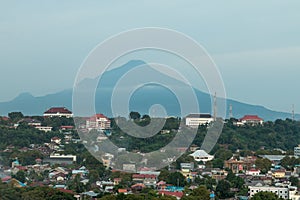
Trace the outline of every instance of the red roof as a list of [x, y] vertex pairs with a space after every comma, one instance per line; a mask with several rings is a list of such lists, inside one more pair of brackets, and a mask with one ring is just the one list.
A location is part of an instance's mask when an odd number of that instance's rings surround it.
[[105, 115], [101, 114], [97, 114], [93, 115], [91, 118], [90, 116], [90, 120], [94, 120], [102, 118], [104, 118], [108, 120], [109, 120]]
[[69, 190], [62, 188], [57, 188], [58, 190], [65, 193], [73, 194], [75, 193], [71, 190]]
[[174, 196], [180, 198], [182, 198], [183, 194], [183, 192], [178, 192], [164, 191], [159, 191], [159, 194], [163, 195]]
[[134, 174], [133, 173], [132, 178], [142, 178], [140, 179], [150, 178], [155, 179], [157, 176], [153, 174]]
[[118, 193], [127, 193], [128, 192], [127, 189], [118, 189]]
[[11, 119], [5, 116], [1, 117], [0, 118], [1, 119], [5, 121], [9, 121], [7, 120]]
[[64, 125], [66, 126], [62, 126], [59, 128], [64, 129], [73, 129], [75, 127], [73, 126], [68, 126]]
[[66, 108], [64, 107], [53, 107], [51, 108], [44, 113], [45, 114], [53, 114], [60, 113], [67, 114], [71, 114], [73, 113]]
[[240, 121], [247, 120], [255, 120], [259, 121], [264, 120], [256, 115], [245, 115], [244, 117], [240, 119]]

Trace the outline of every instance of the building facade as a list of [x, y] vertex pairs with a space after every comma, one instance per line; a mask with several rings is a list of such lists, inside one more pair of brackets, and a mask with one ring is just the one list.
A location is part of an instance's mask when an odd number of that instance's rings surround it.
[[270, 192], [274, 193], [279, 197], [285, 199], [289, 199], [289, 188], [283, 187], [279, 187], [263, 186], [249, 186], [248, 193], [248, 194], [250, 198], [254, 195], [259, 192]]
[[99, 129], [103, 130], [110, 129], [111, 127], [111, 122], [107, 117], [102, 114], [95, 114], [95, 115], [89, 118], [86, 122], [86, 128], [89, 129]]
[[64, 117], [68, 118], [73, 117], [73, 113], [71, 111], [64, 107], [53, 107], [49, 109], [45, 112], [44, 112], [43, 116], [46, 117]]
[[186, 116], [186, 126], [198, 128], [197, 127], [200, 125], [206, 125], [212, 122], [213, 121], [214, 121], [213, 117], [209, 114], [188, 114], [190, 115]]

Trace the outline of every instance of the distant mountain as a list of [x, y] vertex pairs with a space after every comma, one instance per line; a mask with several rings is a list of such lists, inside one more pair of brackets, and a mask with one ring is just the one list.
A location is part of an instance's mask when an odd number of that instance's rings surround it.
[[[28, 93], [23, 93], [11, 101], [0, 103], [0, 115], [7, 115], [7, 113], [14, 111], [20, 111], [26, 115], [41, 115], [49, 108], [55, 106], [63, 106], [72, 109], [72, 89], [68, 89], [60, 92], [39, 97], [35, 97]], [[139, 111], [142, 114], [147, 114], [150, 107], [154, 104], [162, 104], [169, 116], [180, 116], [180, 105], [175, 95], [168, 89], [157, 84], [148, 84], [148, 85], [138, 88], [133, 94], [129, 102], [129, 110]], [[98, 87], [96, 91], [95, 105], [97, 112], [110, 116], [112, 116], [111, 105], [111, 98], [113, 91], [113, 89], [123, 75], [130, 70], [136, 69], [135, 66], [146, 65], [143, 61], [133, 60], [118, 68], [105, 72], [99, 81]], [[266, 120], [270, 120], [291, 118], [291, 114], [289, 113], [273, 111], [262, 106], [246, 104], [233, 100], [227, 99], [227, 106], [232, 105], [233, 109], [233, 115], [235, 118], [239, 118], [247, 114], [253, 114], [258, 115]], [[194, 88], [194, 91], [198, 99], [201, 113], [211, 113], [211, 96], [208, 94]], [[188, 86], [185, 85], [180, 81], [164, 74], [160, 74], [155, 77], [159, 80], [165, 80], [175, 86], [180, 87], [178, 95], [184, 96]], [[132, 86], [141, 76], [144, 76], [146, 80], [148, 74], [155, 73], [155, 69], [150, 67], [145, 69], [143, 74], [135, 77], [130, 81], [128, 81], [128, 85], [122, 85], [124, 88]], [[96, 80], [97, 79], [86, 79], [80, 83], [80, 86], [85, 93]], [[295, 118], [300, 119], [300, 115], [297, 114]]]

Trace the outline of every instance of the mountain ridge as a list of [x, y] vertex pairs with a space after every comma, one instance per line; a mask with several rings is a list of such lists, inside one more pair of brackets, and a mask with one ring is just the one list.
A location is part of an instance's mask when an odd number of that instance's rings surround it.
[[[48, 108], [56, 106], [63, 106], [72, 109], [72, 89], [67, 89], [58, 92], [36, 97], [29, 93], [28, 92], [22, 93], [10, 101], [0, 102], [0, 115], [7, 115], [7, 113], [14, 111], [20, 111], [26, 115], [42, 115]], [[154, 104], [161, 104], [169, 111], [167, 115], [176, 116], [180, 116], [180, 113], [178, 109], [178, 102], [174, 94], [163, 87], [155, 86], [148, 87], [146, 86], [133, 94], [134, 100], [130, 102], [129, 109], [137, 111], [143, 114], [147, 114], [150, 107]], [[127, 63], [117, 68], [108, 71], [104, 73], [99, 81], [100, 88], [97, 88], [96, 97], [96, 111], [111, 117], [113, 113], [110, 111], [111, 97], [112, 91], [118, 80], [129, 70], [135, 67], [146, 64], [144, 61], [135, 60]], [[276, 111], [272, 110], [260, 105], [254, 105], [245, 103], [230, 99], [226, 99], [227, 106], [232, 105], [233, 109], [233, 117], [239, 118], [247, 114], [257, 115], [266, 120], [271, 120], [291, 118], [291, 113]], [[211, 95], [196, 89], [194, 89], [200, 105], [201, 112], [211, 113]], [[162, 75], [160, 75], [164, 78], [170, 80], [173, 84], [178, 84], [178, 80]], [[300, 120], [300, 115], [296, 113], [295, 118]], [[97, 81], [97, 79], [89, 79], [87, 82]], [[227, 110], [226, 116], [229, 117], [229, 110]]]

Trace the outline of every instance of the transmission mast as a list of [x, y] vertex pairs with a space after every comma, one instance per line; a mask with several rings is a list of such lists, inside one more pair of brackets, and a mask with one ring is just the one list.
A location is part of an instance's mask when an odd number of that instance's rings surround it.
[[217, 98], [216, 93], [215, 91], [214, 100], [214, 106], [213, 111], [214, 111], [213, 115], [214, 121], [216, 121], [217, 115]]
[[294, 122], [295, 118], [295, 111], [294, 104], [292, 104], [292, 119]]
[[230, 105], [229, 110], [229, 119], [233, 118], [233, 109], [232, 105]]

